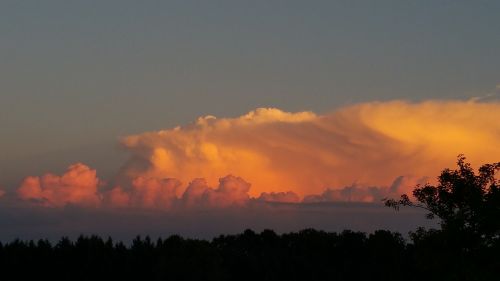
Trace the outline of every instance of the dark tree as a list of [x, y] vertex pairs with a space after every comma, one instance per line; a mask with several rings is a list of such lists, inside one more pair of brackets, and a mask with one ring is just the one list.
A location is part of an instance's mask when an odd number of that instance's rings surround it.
[[490, 244], [499, 239], [500, 231], [500, 182], [495, 176], [500, 167], [500, 163], [486, 164], [479, 168], [479, 173], [475, 173], [470, 164], [466, 162], [464, 155], [458, 155], [458, 170], [444, 169], [438, 179], [438, 185], [427, 184], [415, 187], [413, 194], [418, 202], [412, 202], [406, 194], [401, 196], [400, 200], [386, 199], [385, 204], [398, 210], [401, 205], [426, 209], [430, 213], [426, 216], [431, 219], [435, 217], [439, 217], [442, 231], [465, 235], [470, 239], [479, 239], [481, 243]]
[[418, 202], [414, 202], [405, 194], [398, 200], [389, 199], [385, 201], [386, 206], [392, 207], [397, 210], [402, 206], [422, 208], [428, 211], [427, 217], [431, 219], [436, 217], [440, 219], [441, 230], [426, 230], [421, 228], [410, 234], [413, 245], [413, 263], [423, 277], [432, 276], [437, 280], [489, 280], [500, 273], [500, 265], [498, 255], [500, 248], [500, 182], [496, 177], [500, 167], [500, 162], [482, 165], [476, 173], [463, 155], [458, 155], [457, 170], [445, 169], [438, 178], [438, 185], [427, 184], [414, 188], [413, 195]]

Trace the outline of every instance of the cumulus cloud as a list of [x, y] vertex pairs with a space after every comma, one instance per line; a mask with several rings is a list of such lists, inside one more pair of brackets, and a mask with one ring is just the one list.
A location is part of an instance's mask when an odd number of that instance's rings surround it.
[[105, 193], [103, 197], [105, 205], [113, 207], [132, 207], [145, 208], [168, 209], [218, 208], [222, 208], [234, 206], [242, 206], [246, 205], [250, 198], [248, 194], [251, 185], [241, 178], [232, 175], [228, 175], [219, 179], [219, 185], [215, 188], [211, 188], [204, 179], [198, 178], [191, 181], [179, 196], [178, 191], [181, 186], [180, 180], [170, 178], [161, 179], [138, 177], [131, 182], [132, 188], [127, 190], [121, 187], [116, 187]]
[[115, 187], [111, 190], [105, 193], [105, 195], [103, 199], [107, 206], [120, 207], [122, 208], [131, 206], [130, 205], [130, 196], [129, 192], [124, 191], [121, 187], [117, 186], [118, 187]]
[[133, 188], [131, 196], [132, 204], [136, 205], [140, 205], [154, 207], [170, 207], [173, 201], [177, 198], [176, 193], [178, 188], [181, 184], [178, 180], [170, 178], [164, 179], [160, 179], [139, 177], [135, 179], [132, 183]]
[[400, 176], [395, 179], [390, 186], [373, 186], [357, 183], [341, 188], [328, 188], [320, 194], [307, 195], [303, 200], [304, 203], [333, 202], [379, 202], [385, 198], [394, 198], [399, 197], [402, 193], [406, 193], [412, 189], [417, 185], [422, 185], [429, 181], [428, 177], [417, 178], [405, 176]]
[[386, 197], [396, 197], [403, 193], [409, 193], [416, 184], [433, 181], [443, 167], [453, 167], [456, 155], [464, 152], [473, 165], [495, 162], [500, 155], [500, 103], [471, 101], [432, 101], [417, 103], [393, 101], [365, 103], [342, 108], [332, 113], [318, 115], [311, 112], [290, 113], [271, 108], [261, 108], [235, 118], [202, 117], [190, 125], [154, 132], [150, 132], [124, 138], [122, 144], [131, 155], [120, 171], [118, 181], [105, 188], [96, 175], [96, 171], [82, 164], [71, 165], [62, 176], [47, 174], [41, 177], [27, 177], [17, 191], [19, 198], [47, 206], [62, 206], [69, 204], [92, 206], [134, 207], [159, 209], [222, 208], [234, 206], [246, 206], [250, 201], [295, 203], [306, 202], [377, 202]]
[[116, 187], [105, 194], [104, 202], [105, 201], [113, 206], [122, 207], [131, 206], [135, 207], [158, 208], [171, 208], [177, 198], [177, 190], [181, 184], [178, 180], [170, 178], [163, 179], [139, 177], [131, 181], [131, 187], [128, 191], [120, 187]]
[[236, 118], [216, 118], [212, 116], [200, 118], [193, 124], [155, 132], [150, 132], [124, 138], [122, 144], [132, 155], [122, 169], [122, 178], [134, 179], [138, 177], [155, 178], [175, 178], [184, 183], [196, 178], [205, 178], [208, 185], [216, 185], [220, 176], [229, 174], [240, 175], [253, 185], [249, 193], [253, 197], [258, 197], [262, 193], [291, 191], [300, 196], [322, 193], [326, 187], [351, 186], [353, 182], [361, 182], [376, 186], [385, 186], [399, 176], [428, 176], [432, 179], [445, 167], [452, 167], [457, 154], [465, 153], [472, 164], [477, 165], [498, 160], [500, 153], [500, 102], [450, 101], [430, 101], [418, 103], [392, 101], [366, 103], [345, 107], [331, 113], [318, 115], [310, 112], [290, 113], [271, 108], [261, 108]]
[[217, 188], [210, 188], [204, 179], [195, 179], [189, 184], [182, 197], [183, 205], [189, 207], [218, 207], [241, 206], [245, 205], [249, 199], [248, 193], [251, 185], [240, 177], [229, 175], [219, 179], [219, 184]]
[[[228, 175], [219, 179], [218, 185], [214, 188], [210, 187], [206, 180], [202, 178], [193, 179], [180, 193], [182, 186], [179, 180], [171, 178], [162, 179], [139, 177], [132, 180], [129, 188], [115, 187], [109, 190], [98, 189], [104, 184], [96, 177], [94, 170], [82, 164], [77, 163], [68, 167], [67, 172], [60, 176], [49, 174], [39, 177], [33, 176], [25, 178], [17, 191], [19, 198], [44, 206], [61, 207], [69, 204], [85, 206], [97, 206], [119, 208], [136, 208], [174, 210], [207, 209], [247, 206], [253, 199], [258, 202], [291, 203], [347, 202], [375, 202], [387, 197], [395, 197], [415, 186], [427, 182], [427, 178], [416, 178], [401, 176], [395, 179], [391, 185], [381, 187], [365, 185], [357, 183], [341, 188], [328, 188], [319, 194], [310, 194], [302, 198], [292, 191], [282, 192], [264, 192], [253, 198], [249, 195], [251, 184], [240, 177]], [[4, 194], [0, 191], [0, 197]]]
[[46, 206], [53, 206], [57, 207], [71, 204], [89, 206], [97, 206], [100, 202], [100, 197], [98, 193], [98, 188], [101, 182], [96, 175], [96, 171], [81, 163], [77, 163], [68, 167], [67, 171], [63, 175], [59, 176], [49, 173], [40, 177], [36, 176], [31, 176], [24, 179], [17, 191], [18, 195], [21, 199], [33, 201]]
[[301, 201], [300, 197], [295, 193], [291, 191], [286, 191], [288, 192], [263, 192], [257, 199], [257, 200], [267, 202], [272, 202], [291, 203], [297, 203]]

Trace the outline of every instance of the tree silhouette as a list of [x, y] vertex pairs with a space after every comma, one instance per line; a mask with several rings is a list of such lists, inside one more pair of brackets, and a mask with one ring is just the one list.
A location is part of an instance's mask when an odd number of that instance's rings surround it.
[[427, 217], [431, 219], [437, 216], [440, 220], [441, 231], [455, 234], [459, 238], [468, 242], [469, 246], [478, 245], [490, 245], [498, 240], [500, 235], [500, 182], [495, 176], [500, 167], [500, 162], [482, 165], [479, 169], [479, 173], [476, 174], [471, 166], [463, 155], [459, 155], [457, 162], [458, 170], [444, 169], [438, 179], [438, 185], [427, 184], [414, 188], [413, 195], [418, 202], [412, 202], [406, 194], [402, 195], [400, 200], [387, 199], [384, 204], [397, 210], [402, 206], [407, 206], [421, 208], [428, 210]]
[[436, 280], [492, 280], [500, 274], [500, 264], [498, 255], [500, 248], [500, 183], [495, 174], [500, 170], [500, 162], [482, 165], [476, 173], [463, 155], [459, 155], [457, 161], [458, 168], [454, 170], [448, 169], [443, 170], [439, 177], [437, 185], [426, 184], [415, 188], [413, 194], [417, 202], [411, 201], [408, 195], [404, 194], [399, 200], [385, 200], [385, 205], [397, 209], [403, 206], [422, 208], [428, 211], [427, 218], [431, 219], [437, 216], [440, 220], [441, 230], [419, 228], [410, 234], [413, 245], [407, 251], [412, 251], [412, 258], [419, 277], [425, 279], [430, 275]]

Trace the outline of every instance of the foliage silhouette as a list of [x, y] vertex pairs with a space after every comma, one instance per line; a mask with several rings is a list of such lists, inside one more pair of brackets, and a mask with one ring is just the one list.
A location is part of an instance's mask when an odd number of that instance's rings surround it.
[[406, 244], [400, 234], [387, 231], [378, 231], [368, 236], [361, 232], [345, 231], [341, 233], [331, 233], [309, 229], [297, 233], [277, 234], [271, 230], [265, 230], [260, 233], [249, 230], [237, 235], [222, 235], [210, 241], [190, 239], [174, 236], [153, 242], [147, 237], [136, 237], [128, 248], [120, 242], [114, 244], [111, 239], [104, 240], [96, 236], [81, 236], [74, 242], [64, 237], [53, 246], [46, 239], [38, 242], [17, 240], [0, 246], [0, 264], [3, 280], [203, 280], [368, 280], [400, 280], [398, 275], [384, 276], [384, 272], [402, 272], [409, 263], [404, 263]]
[[[481, 166], [477, 175], [470, 164], [466, 163], [464, 155], [459, 155], [457, 160], [458, 170], [444, 169], [439, 177], [437, 186], [427, 184], [414, 188], [413, 195], [419, 203], [412, 202], [406, 194], [398, 201], [390, 199], [385, 201], [385, 205], [398, 209], [402, 206], [423, 208], [431, 212], [426, 216], [431, 219], [436, 216], [439, 218], [442, 231], [452, 233], [460, 239], [463, 246], [479, 246], [490, 245], [500, 238], [500, 181], [494, 177], [500, 168], [500, 162]], [[463, 244], [466, 239], [467, 243]]]
[[399, 200], [387, 199], [384, 205], [398, 209], [403, 206], [422, 208], [428, 210], [427, 218], [432, 219], [436, 217], [440, 219], [441, 230], [425, 230], [421, 228], [410, 234], [417, 261], [422, 263], [417, 265], [421, 273], [431, 273], [440, 280], [487, 280], [494, 275], [499, 276], [500, 272], [500, 181], [496, 178], [496, 174], [500, 169], [500, 162], [482, 165], [476, 173], [463, 155], [459, 155], [457, 161], [457, 170], [445, 169], [438, 178], [438, 185], [427, 184], [414, 188], [413, 195], [418, 202], [411, 201], [408, 195], [404, 194]]

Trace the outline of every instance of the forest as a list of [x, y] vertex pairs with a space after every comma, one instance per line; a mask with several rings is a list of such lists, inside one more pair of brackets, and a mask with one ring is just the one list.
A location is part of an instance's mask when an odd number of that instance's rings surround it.
[[47, 240], [29, 241], [16, 240], [0, 244], [0, 280], [498, 280], [500, 273], [500, 184], [496, 174], [500, 169], [500, 162], [481, 166], [477, 173], [461, 154], [457, 162], [457, 169], [443, 169], [436, 185], [415, 186], [413, 196], [403, 195], [398, 199], [385, 199], [385, 205], [396, 210], [403, 208], [422, 208], [428, 211], [427, 218], [439, 220], [439, 229], [418, 228], [407, 236], [386, 230], [380, 230], [369, 233], [346, 230], [338, 233], [307, 229], [298, 232], [278, 234], [271, 229], [257, 233], [249, 229], [238, 235], [221, 235], [211, 240], [186, 239], [176, 235], [154, 241], [148, 237], [136, 237], [130, 245], [112, 239], [95, 236], [81, 236], [74, 241], [64, 237], [54, 244]]

